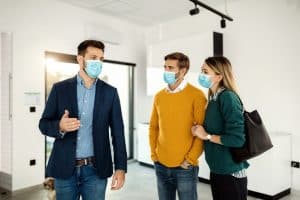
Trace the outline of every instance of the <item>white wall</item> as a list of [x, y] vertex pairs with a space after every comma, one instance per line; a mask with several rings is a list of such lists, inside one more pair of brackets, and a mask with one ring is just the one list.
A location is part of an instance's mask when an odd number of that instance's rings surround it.
[[[267, 127], [271, 132], [276, 131], [281, 131], [291, 133], [293, 138], [292, 155], [292, 159], [300, 162], [300, 137], [299, 126], [300, 100], [299, 80], [298, 76], [300, 72], [299, 60], [300, 44], [300, 5], [299, 1], [293, 0], [241, 0], [228, 4], [228, 10], [230, 14], [235, 20], [232, 22], [227, 22], [227, 29], [220, 29], [220, 18], [202, 9], [199, 15], [191, 17], [187, 11], [187, 16], [179, 19], [148, 28], [146, 32], [146, 41], [148, 45], [163, 41], [172, 40], [178, 38], [197, 35], [209, 31], [218, 31], [224, 33], [224, 53], [232, 62], [242, 97], [246, 106], [249, 110], [258, 109], [262, 116]], [[300, 169], [293, 168], [293, 180], [292, 187], [300, 191]], [[197, 64], [198, 70], [203, 60], [199, 60]], [[225, 10], [222, 6], [219, 10]], [[149, 112], [144, 114], [148, 116]]]
[[[13, 141], [13, 162], [12, 166], [13, 182], [13, 190], [19, 189], [42, 183], [44, 175], [44, 139], [39, 132], [38, 127], [38, 121], [44, 108], [44, 104], [37, 106], [37, 113], [29, 113], [29, 108], [23, 105], [24, 96], [24, 92], [40, 92], [42, 101], [44, 102], [44, 78], [45, 74], [44, 63], [44, 50], [66, 53], [76, 54], [76, 47], [82, 40], [87, 39], [87, 33], [95, 28], [104, 31], [108, 35], [120, 36], [121, 45], [107, 45], [106, 53], [105, 55], [107, 59], [137, 63], [137, 67], [136, 71], [137, 83], [142, 82], [139, 78], [140, 69], [145, 65], [145, 56], [144, 35], [142, 30], [138, 27], [129, 23], [118, 20], [114, 18], [98, 14], [82, 9], [74, 7], [68, 5], [57, 1], [45, 0], [36, 1], [34, 0], [21, 1], [13, 0], [1, 0], [0, 13], [0, 25], [1, 29], [13, 32]], [[36, 166], [29, 167], [29, 159], [37, 159]], [[138, 86], [135, 91], [139, 93], [140, 87]]]
[[[0, 34], [0, 96], [2, 96], [2, 88], [1, 90], [2, 82], [2, 52], [1, 54], [2, 50], [2, 44], [1, 31]], [[2, 155], [2, 132], [1, 117], [0, 120], [0, 155]], [[0, 156], [0, 171], [2, 171], [2, 156]], [[1, 102], [2, 104], [1, 97], [0, 100], [0, 112], [2, 108]]]
[[[10, 102], [10, 91], [9, 93], [10, 84], [9, 75], [11, 71], [12, 66], [11, 47], [11, 37], [10, 33], [5, 33], [0, 31], [0, 74], [1, 78], [0, 85], [0, 131], [0, 171], [7, 174], [11, 174], [11, 164], [12, 158], [11, 154], [12, 138], [11, 121], [9, 116], [10, 114], [11, 103]], [[0, 184], [4, 182], [0, 178]]]

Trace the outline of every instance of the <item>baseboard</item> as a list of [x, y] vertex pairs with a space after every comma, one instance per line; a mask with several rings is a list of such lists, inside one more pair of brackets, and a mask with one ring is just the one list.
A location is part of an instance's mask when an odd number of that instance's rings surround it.
[[[256, 198], [267, 200], [277, 200], [281, 198], [290, 194], [291, 193], [291, 189], [289, 189], [291, 188], [287, 189], [275, 195], [273, 195], [273, 196], [261, 193], [249, 190], [248, 191], [248, 195]], [[198, 177], [199, 182], [205, 183], [206, 184], [210, 184], [210, 180], [204, 178]]]
[[154, 165], [152, 164], [150, 164], [142, 162], [139, 161], [139, 164], [143, 166], [154, 168]]
[[205, 183], [206, 184], [210, 184], [210, 180], [204, 178], [198, 177], [199, 182]]
[[253, 197], [262, 199], [267, 200], [277, 200], [281, 198], [290, 194], [291, 193], [291, 189], [290, 188], [274, 195], [273, 196], [257, 192], [249, 190], [248, 189], [248, 194], [249, 196], [253, 196]]
[[37, 184], [39, 185], [36, 185], [20, 189], [12, 191], [12, 194], [15, 195], [25, 193], [29, 191], [32, 192], [36, 190], [37, 191], [41, 191], [39, 190], [43, 189], [43, 185], [41, 184]]
[[0, 172], [0, 188], [2, 188], [8, 191], [11, 191], [12, 189], [12, 179], [11, 175], [4, 172]]

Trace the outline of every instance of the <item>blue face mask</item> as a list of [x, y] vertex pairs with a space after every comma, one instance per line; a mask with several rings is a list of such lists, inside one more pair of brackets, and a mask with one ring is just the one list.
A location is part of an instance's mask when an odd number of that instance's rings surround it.
[[165, 71], [164, 72], [163, 77], [165, 82], [170, 85], [174, 84], [176, 81], [176, 76], [175, 72]]
[[86, 65], [85, 69], [84, 69], [88, 76], [92, 78], [97, 78], [100, 74], [102, 70], [102, 62], [99, 60], [86, 60]]
[[212, 87], [213, 83], [211, 80], [211, 76], [209, 75], [205, 75], [207, 74], [200, 73], [198, 77], [198, 82], [202, 87], [207, 88], [208, 88], [208, 89]]

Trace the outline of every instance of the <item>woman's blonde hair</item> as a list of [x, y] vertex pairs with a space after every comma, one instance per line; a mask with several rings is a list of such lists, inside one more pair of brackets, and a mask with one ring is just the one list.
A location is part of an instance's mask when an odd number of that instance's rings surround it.
[[[218, 75], [220, 75], [223, 77], [219, 84], [220, 87], [223, 87], [227, 89], [232, 91], [238, 95], [238, 93], [235, 80], [233, 74], [232, 67], [230, 62], [226, 57], [220, 56], [217, 56], [213, 57], [209, 57], [205, 59], [205, 63]], [[209, 91], [208, 96], [212, 96], [212, 92], [209, 88]]]

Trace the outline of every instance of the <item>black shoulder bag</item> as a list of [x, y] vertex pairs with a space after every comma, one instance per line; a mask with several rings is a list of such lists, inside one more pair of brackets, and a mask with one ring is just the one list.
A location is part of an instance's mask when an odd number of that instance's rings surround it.
[[[238, 97], [240, 101], [243, 108], [243, 112], [245, 131], [245, 138], [246, 140], [243, 146], [239, 148], [231, 148], [231, 152], [233, 160], [238, 163], [244, 161], [248, 160], [261, 154], [273, 147], [271, 140], [267, 131], [259, 114], [257, 110], [255, 110], [251, 112], [247, 112], [244, 108], [244, 106], [240, 98]], [[219, 104], [219, 109], [220, 107], [220, 102]]]

